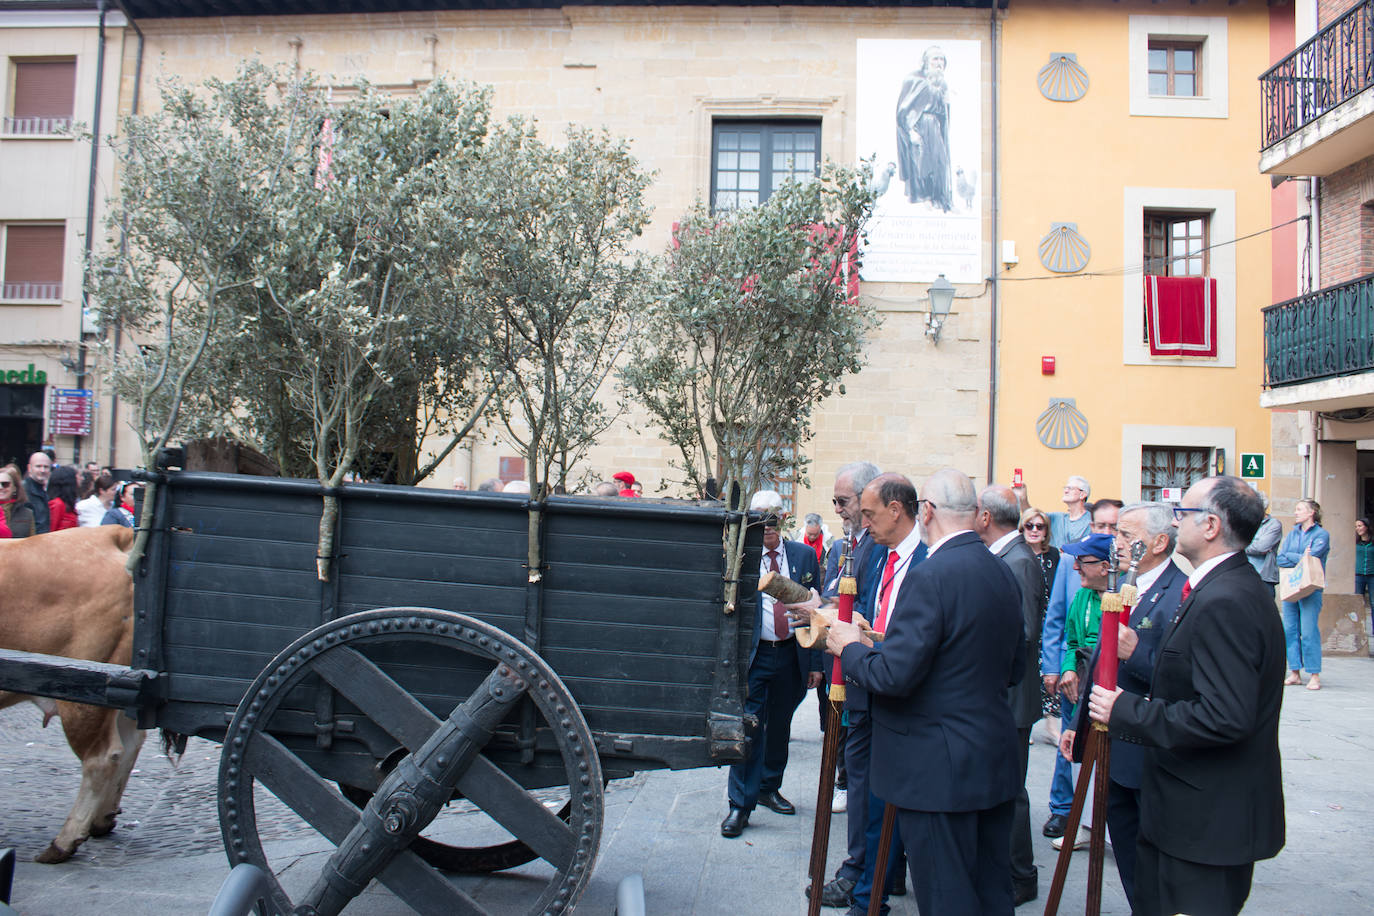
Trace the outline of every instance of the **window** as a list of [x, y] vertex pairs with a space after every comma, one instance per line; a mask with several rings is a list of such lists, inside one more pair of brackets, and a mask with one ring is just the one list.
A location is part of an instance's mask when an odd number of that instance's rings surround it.
[[65, 226], [61, 223], [41, 224], [7, 224], [3, 226], [4, 243], [3, 252], [3, 287], [0, 291], [0, 298], [10, 301], [48, 301], [61, 299], [64, 258]]
[[[1209, 213], [1183, 213], [1146, 210], [1144, 214], [1143, 238], [1144, 274], [1148, 276], [1199, 277], [1208, 276]], [[1142, 342], [1149, 343], [1148, 306], [1142, 305]]]
[[1187, 488], [1207, 476], [1212, 450], [1208, 448], [1145, 445], [1141, 452], [1141, 500], [1146, 501], [1159, 501], [1162, 497], [1162, 489], [1168, 487]]
[[1202, 42], [1150, 40], [1148, 47], [1148, 92], [1153, 96], [1195, 97], [1202, 95], [1201, 83]]
[[71, 126], [74, 108], [76, 65], [75, 59], [29, 59], [11, 60], [13, 103], [10, 116], [4, 119], [3, 131], [7, 134], [26, 135], [51, 135], [65, 130]]
[[746, 121], [716, 120], [713, 125], [711, 194], [712, 210], [728, 210], [756, 205], [764, 201], [787, 180], [807, 181], [819, 175], [820, 123], [815, 121]]

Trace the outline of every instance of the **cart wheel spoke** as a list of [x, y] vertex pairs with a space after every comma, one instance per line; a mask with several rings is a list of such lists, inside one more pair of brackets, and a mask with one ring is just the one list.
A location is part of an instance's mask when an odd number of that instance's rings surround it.
[[333, 843], [340, 844], [359, 821], [359, 810], [342, 797], [331, 785], [269, 734], [263, 734], [248, 747], [243, 757], [243, 766], [259, 782]]
[[449, 913], [461, 916], [481, 916], [487, 912], [466, 893], [429, 866], [413, 852], [403, 850], [378, 874], [378, 880], [418, 913]]
[[373, 662], [354, 649], [342, 646], [336, 651], [319, 655], [311, 666], [336, 689], [410, 751], [417, 750], [443, 722]]
[[506, 774], [484, 757], [478, 757], [456, 785], [463, 795], [483, 809], [494, 820], [518, 837], [540, 857], [559, 868], [572, 864], [577, 839], [568, 825]]

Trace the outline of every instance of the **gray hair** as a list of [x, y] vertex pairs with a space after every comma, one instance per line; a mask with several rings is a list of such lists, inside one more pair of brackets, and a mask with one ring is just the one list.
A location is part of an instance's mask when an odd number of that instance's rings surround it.
[[1144, 513], [1144, 523], [1146, 534], [1152, 539], [1161, 534], [1168, 535], [1168, 552], [1172, 553], [1176, 546], [1177, 529], [1174, 523], [1174, 515], [1171, 507], [1160, 502], [1141, 501], [1124, 506], [1119, 510], [1119, 518], [1124, 518], [1127, 514], [1138, 511]]
[[1071, 475], [1067, 480], [1067, 485], [1078, 487], [1083, 491], [1083, 498], [1085, 502], [1088, 501], [1091, 495], [1091, 486], [1087, 479], [1078, 475]]
[[594, 488], [593, 495], [600, 497], [614, 497], [618, 496], [620, 489], [617, 483], [609, 481], [601, 481]]
[[999, 528], [1016, 529], [1019, 525], [1021, 514], [1019, 502], [1014, 494], [1006, 486], [993, 484], [986, 487], [979, 493], [978, 498], [981, 507], [989, 513], [992, 522]]
[[770, 489], [757, 491], [751, 499], [750, 511], [767, 511], [780, 512], [783, 507], [783, 500], [778, 492]]
[[805, 516], [804, 525], [816, 525], [818, 526], [822, 524], [822, 517], [817, 513], [809, 513]]
[[945, 468], [933, 474], [927, 481], [923, 493], [924, 498], [932, 503], [934, 511], [938, 516], [961, 518], [965, 519], [977, 512], [977, 494], [970, 478], [962, 472], [953, 468]]
[[848, 478], [855, 494], [859, 494], [876, 478], [883, 472], [873, 463], [865, 461], [855, 461], [841, 466], [837, 471], [835, 476], [836, 482]]

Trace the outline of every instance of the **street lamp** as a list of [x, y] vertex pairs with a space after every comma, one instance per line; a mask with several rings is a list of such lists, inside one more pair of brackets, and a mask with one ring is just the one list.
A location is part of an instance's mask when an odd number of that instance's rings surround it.
[[930, 307], [925, 329], [925, 333], [937, 346], [944, 321], [950, 313], [956, 290], [942, 272], [929, 287], [928, 298]]

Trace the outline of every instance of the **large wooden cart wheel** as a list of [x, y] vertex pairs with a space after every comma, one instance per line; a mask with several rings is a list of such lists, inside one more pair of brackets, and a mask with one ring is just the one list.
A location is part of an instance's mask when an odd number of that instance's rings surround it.
[[[551, 915], [570, 911], [586, 887], [598, 847], [604, 807], [602, 775], [593, 737], [569, 692], [550, 667], [529, 648], [502, 631], [460, 614], [422, 608], [391, 608], [358, 613], [320, 626], [284, 649], [255, 680], [240, 704], [227, 733], [220, 766], [219, 803], [221, 831], [231, 863], [250, 862], [274, 874], [258, 836], [254, 787], [267, 788], [336, 847], [317, 879], [293, 901], [276, 878], [272, 882], [271, 910], [282, 913], [336, 914], [375, 878], [419, 913], [485, 914], [488, 910], [409, 847], [457, 791], [550, 864], [555, 872], [528, 912]], [[272, 735], [271, 719], [288, 693], [310, 674], [321, 677], [408, 750], [362, 810]], [[477, 689], [442, 721], [359, 650], [370, 644], [418, 642], [441, 644], [490, 661], [491, 672]], [[480, 753], [494, 730], [525, 696], [531, 700], [548, 725], [565, 765], [570, 806], [565, 821]]]

